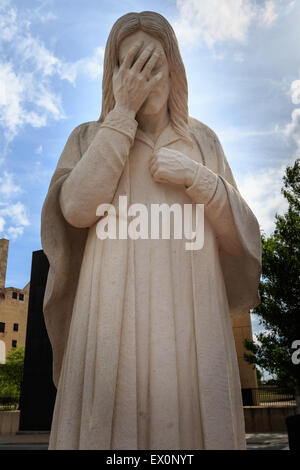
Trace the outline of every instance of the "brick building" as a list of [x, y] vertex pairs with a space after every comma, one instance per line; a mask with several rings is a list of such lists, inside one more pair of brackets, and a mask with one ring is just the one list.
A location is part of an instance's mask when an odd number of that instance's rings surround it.
[[29, 283], [22, 289], [5, 286], [9, 241], [5, 239], [0, 239], [0, 363], [4, 363], [7, 355], [11, 350], [13, 348], [20, 346], [25, 346], [26, 334], [27, 316], [29, 292]]

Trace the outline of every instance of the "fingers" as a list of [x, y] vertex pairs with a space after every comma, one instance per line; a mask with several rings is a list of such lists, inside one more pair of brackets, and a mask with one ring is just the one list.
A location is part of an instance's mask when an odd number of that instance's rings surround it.
[[134, 73], [138, 73], [141, 72], [141, 71], [148, 60], [152, 54], [155, 48], [154, 44], [150, 44], [145, 48], [136, 60], [133, 66], [132, 65], [132, 70]]
[[153, 163], [155, 164], [150, 165], [150, 170], [153, 175], [158, 169], [158, 165], [157, 163]]
[[161, 171], [159, 163], [157, 160], [157, 155], [154, 154], [152, 158], [151, 159], [149, 166], [150, 172], [152, 176], [156, 182], [166, 182], [161, 173]]
[[158, 182], [168, 182], [168, 180], [166, 176], [166, 170], [168, 166], [168, 164], [166, 167], [166, 162], [160, 158], [166, 150], [169, 157], [172, 152], [172, 149], [167, 149], [169, 148], [161, 147], [157, 152], [153, 153], [149, 163], [149, 168], [153, 178]]
[[130, 68], [137, 54], [141, 49], [144, 42], [143, 41], [139, 41], [141, 42], [136, 43], [128, 52], [121, 66], [124, 68]]
[[146, 64], [143, 69], [142, 73], [148, 78], [150, 75], [157, 62], [161, 55], [161, 53], [156, 50], [154, 50], [154, 51]]

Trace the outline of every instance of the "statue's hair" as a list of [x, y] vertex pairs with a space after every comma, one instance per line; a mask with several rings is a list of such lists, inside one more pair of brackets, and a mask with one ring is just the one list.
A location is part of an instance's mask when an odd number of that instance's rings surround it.
[[146, 11], [139, 13], [129, 13], [119, 18], [113, 26], [109, 35], [106, 45], [104, 60], [102, 87], [102, 109], [99, 121], [103, 122], [106, 116], [115, 107], [115, 101], [113, 93], [112, 81], [113, 71], [118, 62], [119, 47], [123, 39], [137, 31], [141, 30], [159, 40], [163, 47], [168, 61], [170, 77], [170, 90], [168, 102], [168, 106], [170, 118], [174, 130], [186, 140], [190, 142], [190, 135], [188, 125], [188, 88], [185, 70], [178, 44], [173, 28], [163, 16], [155, 12]]

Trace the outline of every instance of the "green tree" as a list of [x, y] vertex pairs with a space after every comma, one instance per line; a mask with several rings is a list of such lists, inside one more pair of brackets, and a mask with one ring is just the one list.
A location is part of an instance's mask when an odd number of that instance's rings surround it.
[[5, 397], [10, 397], [14, 399], [18, 400], [20, 395], [20, 388], [23, 375], [25, 348], [20, 346], [18, 349], [14, 349], [8, 353], [7, 358], [5, 364], [0, 364], [0, 396]]
[[246, 340], [245, 345], [251, 354], [245, 354], [245, 359], [249, 362], [258, 366], [277, 376], [277, 384], [295, 390], [298, 396], [300, 392], [300, 364], [293, 363], [292, 356], [295, 351], [293, 344], [296, 340], [300, 340], [300, 203], [300, 159], [297, 159], [292, 167], [287, 167], [283, 181], [282, 192], [288, 203], [288, 211], [283, 215], [275, 215], [275, 232], [268, 237], [262, 234], [262, 275], [259, 289], [262, 302], [251, 312], [259, 317], [260, 323], [265, 330], [257, 335], [258, 343]]

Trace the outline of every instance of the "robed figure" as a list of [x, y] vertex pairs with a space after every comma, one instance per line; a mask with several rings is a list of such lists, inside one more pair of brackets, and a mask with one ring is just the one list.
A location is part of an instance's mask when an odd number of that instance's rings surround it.
[[[188, 116], [186, 75], [173, 29], [164, 17], [154, 12], [126, 14], [114, 24], [106, 45], [103, 76], [102, 112], [99, 120], [79, 125], [70, 135], [55, 170], [42, 211], [42, 245], [50, 264], [44, 303], [45, 320], [53, 350], [53, 369], [57, 393], [49, 449], [245, 449], [245, 432], [238, 365], [230, 317], [247, 312], [259, 303], [258, 288], [261, 265], [260, 231], [255, 217], [240, 194], [217, 136], [204, 124]], [[204, 245], [200, 250], [186, 250], [186, 239], [116, 238], [101, 239], [97, 236], [98, 206], [105, 203], [117, 206], [120, 196], [127, 196], [129, 206], [136, 203], [149, 207], [154, 204], [204, 205]]]

